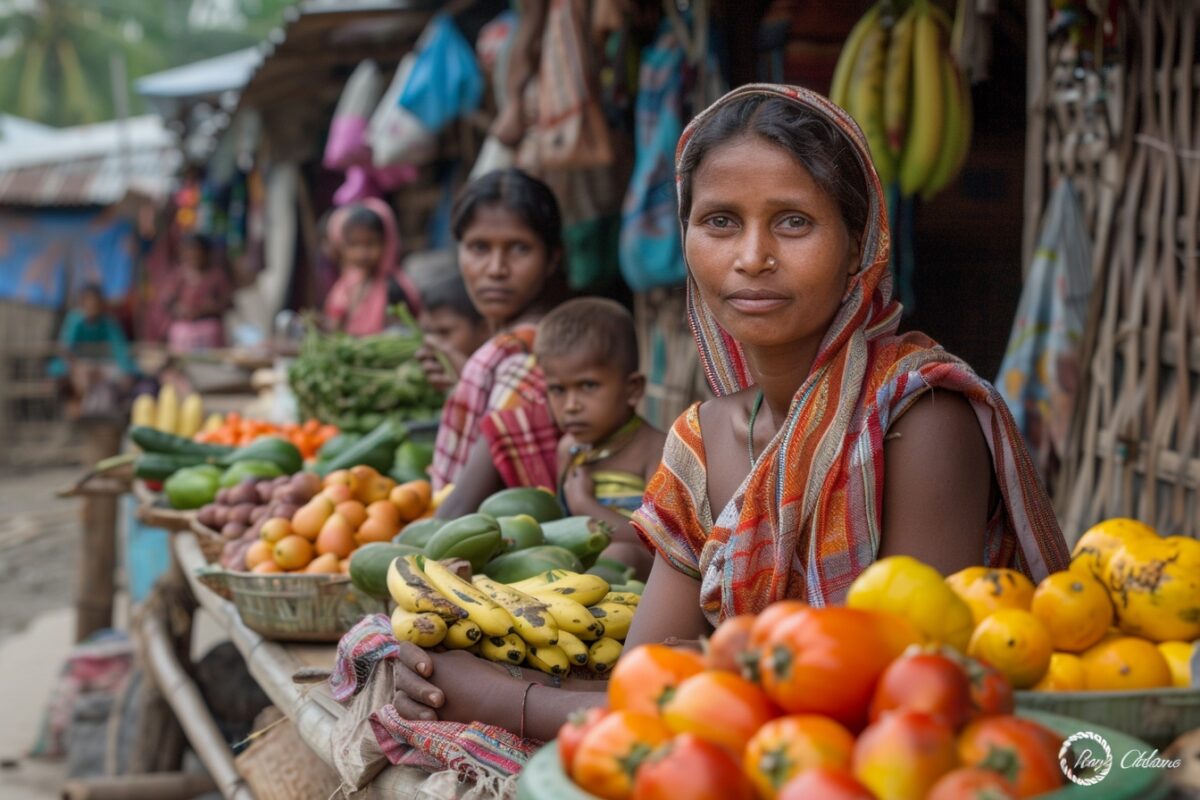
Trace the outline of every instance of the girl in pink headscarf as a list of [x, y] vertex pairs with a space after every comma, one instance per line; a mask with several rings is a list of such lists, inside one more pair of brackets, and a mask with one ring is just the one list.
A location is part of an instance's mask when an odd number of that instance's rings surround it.
[[399, 267], [399, 239], [393, 214], [387, 204], [370, 197], [358, 204], [337, 210], [330, 221], [330, 234], [340, 257], [341, 274], [325, 301], [324, 314], [332, 327], [355, 336], [366, 336], [381, 333], [387, 324], [387, 307], [392, 302], [404, 302], [415, 316], [419, 311], [418, 294], [411, 282]]

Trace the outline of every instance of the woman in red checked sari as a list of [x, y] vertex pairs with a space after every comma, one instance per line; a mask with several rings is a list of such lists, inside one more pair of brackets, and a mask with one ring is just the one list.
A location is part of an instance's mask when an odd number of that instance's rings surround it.
[[[910, 554], [947, 574], [970, 565], [1012, 566], [1038, 580], [1068, 563], [1065, 544], [1012, 418], [993, 387], [921, 333], [897, 334], [900, 306], [892, 299], [884, 197], [861, 132], [845, 113], [821, 96], [788, 87], [755, 85], [733, 91], [692, 121], [678, 145], [677, 172], [692, 325], [715, 399], [689, 409], [675, 423], [634, 525], [657, 556], [626, 645], [651, 642], [697, 640], [729, 615], [757, 612], [775, 600], [798, 597], [818, 606], [842, 601], [853, 578], [876, 559], [893, 554]], [[530, 671], [519, 681], [469, 655], [407, 653], [399, 703], [413, 713], [480, 719], [550, 738], [570, 710], [603, 703], [603, 695], [569, 680], [549, 689]]]

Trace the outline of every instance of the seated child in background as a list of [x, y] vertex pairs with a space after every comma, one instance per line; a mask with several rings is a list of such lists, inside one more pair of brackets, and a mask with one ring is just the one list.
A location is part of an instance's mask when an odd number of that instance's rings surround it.
[[[456, 271], [426, 286], [421, 292], [422, 310], [417, 322], [425, 338], [423, 346], [417, 355], [431, 384], [439, 390], [448, 391], [454, 386], [463, 367], [472, 354], [489, 339], [491, 334], [488, 324], [473, 305], [461, 275]], [[444, 361], [438, 358], [438, 352], [445, 357]]]
[[634, 411], [644, 392], [645, 378], [638, 370], [638, 348], [632, 315], [618, 303], [600, 298], [580, 298], [562, 304], [541, 320], [534, 351], [544, 374], [549, 406], [562, 435], [558, 450], [559, 496], [568, 514], [591, 516], [609, 523], [614, 529], [613, 543], [605, 555], [632, 565], [644, 581], [653, 558], [628, 521], [640, 504], [647, 483], [659, 466], [666, 435], [647, 423]]

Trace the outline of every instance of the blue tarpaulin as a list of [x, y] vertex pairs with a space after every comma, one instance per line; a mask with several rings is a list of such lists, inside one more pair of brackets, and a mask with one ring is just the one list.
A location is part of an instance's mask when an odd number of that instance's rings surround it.
[[134, 231], [131, 221], [103, 211], [45, 211], [34, 213], [0, 212], [0, 299], [14, 300], [44, 307], [62, 308], [75, 290], [89, 283], [99, 283], [108, 299], [119, 299], [131, 292], [134, 275]]

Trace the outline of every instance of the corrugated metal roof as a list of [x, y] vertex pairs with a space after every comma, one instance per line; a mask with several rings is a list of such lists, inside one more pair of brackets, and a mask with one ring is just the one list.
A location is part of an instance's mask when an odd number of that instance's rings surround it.
[[168, 193], [179, 159], [174, 137], [157, 116], [133, 117], [123, 124], [116, 121], [54, 130], [33, 140], [23, 139], [13, 142], [0, 142], [0, 205], [106, 205], [120, 200], [129, 193], [143, 194], [153, 199], [162, 199]]
[[0, 145], [10, 144], [18, 141], [27, 142], [53, 132], [55, 129], [37, 122], [9, 114], [0, 114]]

